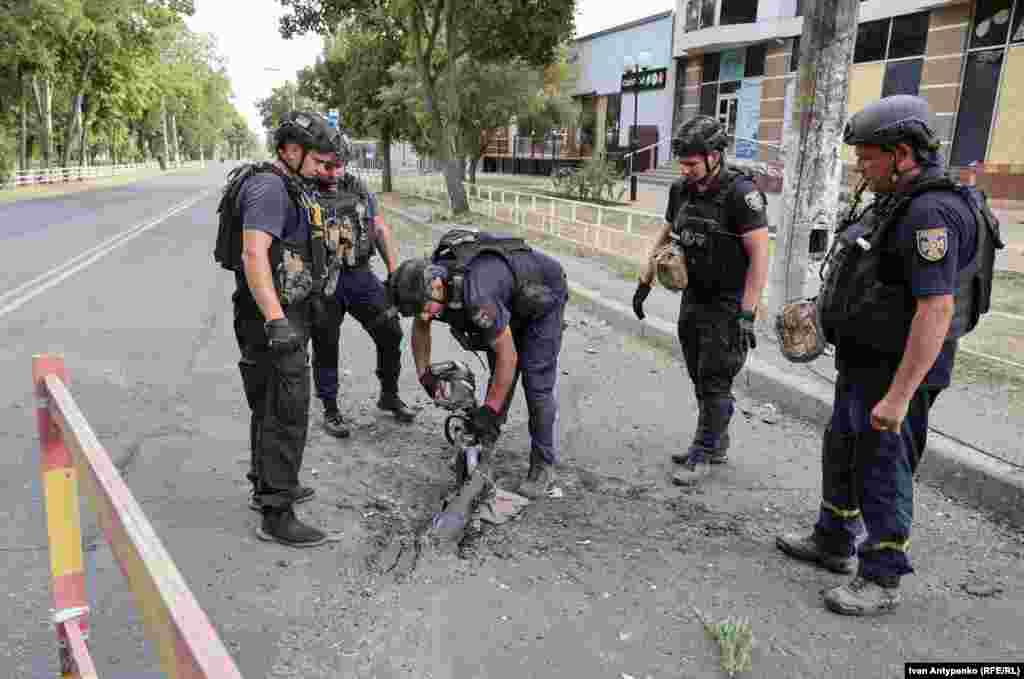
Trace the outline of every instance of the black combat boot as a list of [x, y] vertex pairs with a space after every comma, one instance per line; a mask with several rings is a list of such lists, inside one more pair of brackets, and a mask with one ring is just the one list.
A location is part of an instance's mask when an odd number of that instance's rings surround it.
[[392, 412], [397, 420], [401, 422], [408, 423], [412, 422], [416, 416], [416, 412], [409, 408], [399, 396], [396, 392], [385, 392], [383, 390], [377, 403], [377, 407], [382, 410]]
[[530, 465], [527, 476], [520, 484], [518, 490], [519, 494], [529, 499], [534, 500], [546, 496], [555, 478], [553, 466], [545, 460], [539, 452], [531, 450], [530, 457]]
[[[311, 500], [315, 495], [315, 490], [310, 487], [300, 485], [290, 492], [293, 504], [300, 504]], [[257, 496], [254, 487], [250, 492], [248, 507], [257, 512], [262, 512], [262, 504]]]
[[338, 438], [348, 438], [350, 435], [350, 431], [335, 402], [324, 401], [324, 428], [328, 434]]
[[284, 545], [298, 548], [319, 546], [327, 542], [328, 538], [327, 534], [298, 520], [290, 506], [285, 508], [269, 507], [264, 507], [262, 520], [260, 525], [257, 529], [257, 535], [260, 540], [279, 543]]

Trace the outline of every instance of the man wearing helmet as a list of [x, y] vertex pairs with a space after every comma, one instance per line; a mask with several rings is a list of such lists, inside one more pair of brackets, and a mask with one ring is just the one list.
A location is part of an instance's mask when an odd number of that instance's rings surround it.
[[219, 262], [235, 271], [234, 327], [241, 354], [239, 365], [251, 416], [250, 431], [252, 458], [249, 478], [253, 485], [252, 507], [263, 514], [256, 533], [260, 539], [297, 547], [317, 546], [328, 540], [325, 533], [296, 519], [292, 506], [311, 498], [314, 490], [300, 486], [298, 478], [308, 431], [309, 374], [306, 347], [309, 335], [310, 297], [315, 274], [311, 251], [311, 231], [322, 224], [320, 210], [310, 190], [310, 181], [324, 174], [334, 149], [331, 131], [316, 113], [298, 112], [287, 114], [274, 134], [277, 160], [245, 173], [232, 206], [241, 234], [240, 252], [217, 253]]
[[411, 345], [420, 382], [431, 398], [439, 398], [437, 378], [429, 369], [431, 361], [431, 324], [435, 319], [448, 324], [463, 349], [487, 352], [491, 375], [484, 402], [473, 414], [472, 427], [488, 450], [496, 442], [521, 373], [528, 411], [531, 442], [528, 473], [517, 492], [532, 499], [544, 496], [554, 479], [553, 466], [558, 462], [558, 429], [557, 364], [562, 342], [564, 309], [569, 297], [565, 273], [557, 261], [533, 249], [521, 239], [467, 229], [456, 229], [443, 236], [432, 257], [405, 261], [388, 281], [392, 296], [401, 315], [414, 317]]
[[838, 229], [817, 303], [825, 336], [836, 348], [837, 375], [833, 413], [824, 434], [822, 500], [813, 533], [779, 535], [776, 546], [788, 555], [839, 573], [857, 574], [852, 582], [824, 593], [827, 608], [844, 615], [876, 615], [892, 610], [900, 603], [899, 578], [913, 571], [907, 554], [913, 509], [913, 475], [925, 449], [929, 411], [940, 392], [950, 384], [958, 337], [970, 331], [987, 308], [995, 247], [1000, 247], [998, 227], [981, 194], [945, 179], [927, 103], [916, 96], [898, 95], [881, 99], [852, 116], [844, 132], [844, 143], [854, 145], [863, 186], [877, 195], [870, 207], [858, 215], [856, 207]]
[[728, 428], [734, 410], [733, 381], [743, 366], [749, 349], [757, 345], [752, 324], [767, 280], [769, 263], [769, 238], [765, 212], [765, 198], [751, 177], [724, 165], [728, 137], [719, 122], [708, 116], [698, 116], [683, 123], [673, 140], [673, 154], [679, 159], [682, 177], [671, 186], [665, 218], [666, 222], [654, 245], [650, 259], [641, 274], [633, 300], [634, 313], [642, 320], [644, 299], [649, 295], [657, 266], [656, 260], [666, 245], [673, 244], [685, 257], [686, 287], [683, 291], [678, 322], [678, 333], [687, 369], [694, 386], [700, 410], [695, 436], [687, 449], [672, 455], [672, 461], [682, 466], [672, 479], [678, 485], [694, 485], [706, 473], [709, 464], [726, 463], [729, 444]]
[[389, 305], [385, 287], [371, 269], [371, 260], [375, 250], [379, 251], [390, 275], [396, 268], [398, 251], [390, 229], [379, 214], [376, 198], [358, 177], [345, 171], [353, 152], [352, 144], [347, 135], [336, 129], [336, 150], [327, 172], [319, 178], [319, 199], [325, 210], [327, 245], [331, 265], [322, 312], [315, 320], [312, 331], [313, 373], [316, 392], [324, 407], [324, 429], [337, 438], [347, 438], [350, 432], [338, 408], [340, 327], [346, 313], [351, 313], [375, 342], [377, 356], [377, 376], [382, 386], [377, 407], [393, 413], [400, 422], [411, 422], [416, 414], [398, 396], [398, 381], [400, 376], [402, 331], [397, 314]]

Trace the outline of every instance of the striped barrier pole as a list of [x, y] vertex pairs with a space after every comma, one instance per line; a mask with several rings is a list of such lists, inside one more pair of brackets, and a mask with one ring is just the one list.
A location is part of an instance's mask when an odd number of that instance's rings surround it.
[[241, 674], [150, 523], [66, 387], [66, 373], [62, 357], [43, 355], [33, 357], [33, 375], [37, 400], [37, 416], [43, 451], [43, 468], [56, 615], [64, 677], [96, 678], [86, 645], [88, 613], [86, 598], [77, 487], [80, 483], [115, 558], [136, 599], [149, 638], [159, 654], [162, 668], [169, 679], [242, 679]]
[[85, 645], [89, 629], [89, 613], [82, 544], [77, 475], [71, 454], [50, 411], [45, 379], [53, 375], [66, 384], [67, 378], [62, 356], [33, 356], [32, 369], [36, 400], [36, 417], [41, 449], [41, 468], [44, 492], [54, 607], [54, 619], [58, 640], [60, 670], [63, 677], [96, 677], [95, 670]]

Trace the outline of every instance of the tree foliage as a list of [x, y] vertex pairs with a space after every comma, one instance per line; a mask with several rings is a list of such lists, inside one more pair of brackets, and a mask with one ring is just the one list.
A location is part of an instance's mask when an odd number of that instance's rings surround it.
[[422, 102], [420, 126], [438, 158], [445, 163], [445, 174], [451, 206], [455, 213], [469, 211], [463, 183], [464, 157], [460, 152], [468, 142], [462, 123], [475, 112], [463, 112], [460, 91], [465, 85], [459, 76], [487, 66], [517, 63], [539, 67], [554, 61], [559, 45], [573, 34], [575, 0], [280, 0], [289, 11], [282, 19], [281, 30], [285, 37], [309, 31], [330, 35], [336, 27], [349, 22], [366, 27], [393, 26], [401, 47], [402, 63], [410, 65], [414, 70]]
[[[0, 33], [6, 38], [0, 52], [0, 125], [5, 140], [17, 139], [15, 152], [20, 164], [57, 162], [136, 161], [166, 153], [176, 158], [209, 157], [237, 141], [228, 140], [242, 117], [231, 102], [231, 85], [213, 37], [190, 32], [183, 19], [193, 12], [193, 0], [0, 0]], [[168, 120], [178, 136], [165, 141], [164, 127]], [[246, 145], [253, 141], [253, 134], [247, 133]]]

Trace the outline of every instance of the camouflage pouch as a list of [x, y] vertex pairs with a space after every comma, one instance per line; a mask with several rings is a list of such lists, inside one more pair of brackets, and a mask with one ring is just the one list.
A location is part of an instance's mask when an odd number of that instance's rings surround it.
[[667, 243], [656, 250], [652, 257], [659, 283], [666, 289], [673, 292], [680, 292], [688, 286], [688, 271], [685, 257], [680, 249], [673, 243]]
[[311, 291], [313, 286], [312, 272], [301, 256], [286, 248], [282, 252], [281, 261], [278, 265], [275, 278], [275, 282], [281, 304], [287, 306], [300, 302], [307, 298]]
[[787, 360], [797, 363], [809, 362], [819, 357], [824, 351], [827, 344], [823, 330], [817, 305], [815, 299], [785, 304], [776, 317], [775, 327], [781, 351]]

